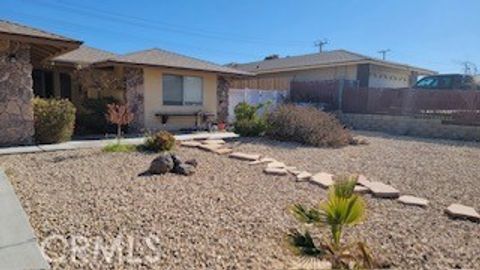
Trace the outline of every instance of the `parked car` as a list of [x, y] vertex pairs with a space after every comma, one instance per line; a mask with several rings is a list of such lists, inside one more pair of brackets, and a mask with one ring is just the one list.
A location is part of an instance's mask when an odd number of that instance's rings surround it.
[[441, 75], [427, 76], [419, 80], [414, 86], [415, 89], [426, 89], [449, 90], [480, 90], [480, 76], [475, 76], [459, 74], [444, 74], [446, 75]]

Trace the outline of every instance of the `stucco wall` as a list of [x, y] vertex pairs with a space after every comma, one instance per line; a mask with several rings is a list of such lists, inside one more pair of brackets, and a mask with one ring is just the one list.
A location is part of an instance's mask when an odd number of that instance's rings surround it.
[[293, 79], [297, 81], [304, 81], [327, 80], [341, 79], [350, 80], [356, 80], [357, 70], [356, 65], [347, 65], [349, 66], [328, 67], [316, 69], [302, 70], [299, 71], [281, 72], [273, 74], [261, 74], [256, 77], [263, 78], [279, 78], [277, 77]]
[[480, 127], [476, 126], [466, 126], [446, 124], [442, 123], [442, 119], [434, 118], [430, 119], [426, 118], [419, 118], [407, 116], [379, 115], [367, 114], [341, 114], [340, 118], [344, 124], [351, 128], [360, 130], [379, 131], [392, 134], [434, 138], [440, 138], [462, 140], [471, 140], [480, 141]]
[[[156, 113], [163, 112], [196, 112], [200, 110], [211, 113], [217, 114], [217, 75], [212, 73], [156, 68], [145, 68], [144, 71], [144, 118], [145, 128], [148, 130], [161, 130], [159, 129], [175, 130], [194, 127], [195, 123], [195, 117], [187, 116], [177, 116], [169, 118], [167, 124], [163, 125], [160, 117], [155, 116]], [[203, 78], [203, 105], [199, 106], [163, 106], [163, 99], [162, 78], [163, 74], [171, 74], [187, 76], [198, 76]]]
[[410, 78], [411, 72], [406, 70], [396, 69], [371, 64], [370, 66], [369, 87], [378, 88], [399, 88], [408, 87]]
[[23, 144], [31, 143], [34, 134], [33, 111], [32, 103], [33, 93], [32, 66], [30, 62], [30, 50], [28, 45], [21, 44], [0, 40], [2, 49], [0, 52], [0, 145]]

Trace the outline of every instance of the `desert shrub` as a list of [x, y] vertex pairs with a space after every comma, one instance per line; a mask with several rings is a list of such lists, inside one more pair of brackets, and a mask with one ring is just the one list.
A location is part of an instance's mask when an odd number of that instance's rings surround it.
[[159, 132], [149, 135], [148, 135], [144, 145], [144, 149], [148, 151], [161, 152], [165, 151], [169, 151], [173, 149], [175, 145], [175, 140], [174, 136], [170, 133], [166, 131], [159, 131]]
[[132, 152], [136, 151], [137, 147], [135, 145], [123, 144], [116, 142], [118, 143], [112, 143], [105, 146], [102, 150], [105, 152]]
[[316, 207], [309, 209], [299, 204], [293, 205], [290, 209], [293, 216], [300, 222], [320, 227], [328, 227], [330, 230], [330, 236], [326, 239], [320, 242], [316, 242], [307, 229], [304, 233], [294, 229], [288, 234], [286, 238], [288, 246], [296, 255], [313, 257], [322, 260], [328, 260], [331, 264], [333, 269], [371, 269], [377, 266], [370, 252], [365, 243], [358, 241], [354, 243], [347, 243], [343, 238], [344, 229], [357, 225], [365, 218], [365, 203], [362, 197], [354, 193], [354, 189], [358, 176], [345, 176], [337, 179], [334, 185], [330, 188], [327, 200], [322, 202]]
[[34, 117], [35, 139], [36, 143], [56, 143], [70, 140], [73, 133], [75, 122], [75, 114], [76, 110], [74, 105], [69, 101], [65, 99], [50, 99], [34, 98], [33, 103]]
[[268, 127], [266, 134], [271, 138], [284, 141], [293, 141], [309, 145], [321, 147], [339, 147], [344, 146], [350, 143], [352, 139], [350, 134], [333, 115], [326, 113], [314, 108], [308, 107], [302, 107], [290, 105], [282, 105], [276, 108], [268, 117]]
[[112, 133], [116, 132], [116, 127], [108, 122], [108, 121], [105, 117], [108, 111], [107, 105], [109, 104], [118, 103], [118, 100], [112, 97], [104, 97], [96, 99], [92, 98], [86, 99], [82, 102], [81, 107], [77, 112], [76, 126], [75, 133], [83, 135]]
[[266, 106], [263, 104], [255, 105], [251, 105], [245, 102], [241, 102], [236, 106], [234, 110], [236, 119], [234, 123], [234, 131], [242, 136], [258, 136], [265, 132], [266, 128], [266, 117], [264, 116], [260, 117], [257, 112]]

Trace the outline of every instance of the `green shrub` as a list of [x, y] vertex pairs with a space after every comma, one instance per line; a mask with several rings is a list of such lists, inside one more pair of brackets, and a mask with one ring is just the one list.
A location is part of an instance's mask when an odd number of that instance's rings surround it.
[[174, 136], [170, 133], [166, 131], [160, 131], [152, 135], [147, 136], [147, 138], [144, 145], [145, 150], [150, 151], [158, 152], [169, 151], [173, 149], [175, 145], [175, 140]]
[[258, 136], [265, 132], [266, 128], [266, 122], [263, 120], [257, 119], [253, 119], [255, 120], [243, 120], [235, 121], [234, 126], [234, 131], [241, 136], [250, 137]]
[[107, 113], [107, 104], [119, 103], [118, 100], [112, 97], [97, 98], [99, 99], [92, 98], [86, 99], [82, 102], [81, 107], [77, 112], [76, 126], [75, 131], [76, 134], [87, 135], [95, 134], [94, 135], [109, 133], [116, 133], [116, 127], [108, 122], [105, 116]]
[[73, 133], [75, 122], [75, 114], [76, 110], [74, 105], [69, 101], [65, 99], [62, 100], [58, 99], [48, 99], [34, 98], [33, 103], [35, 135], [35, 139], [37, 143], [56, 143], [70, 140]]
[[242, 136], [258, 136], [264, 133], [266, 129], [267, 122], [266, 121], [266, 117], [259, 117], [258, 112], [260, 109], [265, 107], [265, 104], [254, 105], [250, 105], [246, 102], [242, 102], [237, 105], [234, 110], [236, 119], [233, 125], [235, 132]]
[[347, 145], [353, 140], [348, 130], [344, 128], [334, 116], [311, 107], [301, 107], [293, 105], [281, 105], [273, 112], [268, 116], [268, 127], [266, 134], [271, 138], [284, 141], [293, 141], [309, 145], [321, 147], [339, 147]]
[[111, 143], [107, 145], [101, 149], [105, 152], [132, 152], [136, 151], [137, 147], [134, 145], [125, 144], [115, 143]]

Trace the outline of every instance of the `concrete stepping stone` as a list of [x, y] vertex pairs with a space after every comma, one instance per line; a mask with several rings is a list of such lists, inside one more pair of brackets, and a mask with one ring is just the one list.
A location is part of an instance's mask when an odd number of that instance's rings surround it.
[[201, 141], [202, 144], [225, 144], [226, 142], [224, 140], [220, 139], [209, 139], [207, 140]]
[[357, 180], [357, 184], [364, 186], [368, 186], [371, 182], [367, 180], [366, 176], [362, 175], [359, 175]]
[[229, 155], [230, 159], [231, 158], [243, 160], [250, 161], [255, 161], [260, 159], [260, 155], [256, 154], [251, 154], [238, 152], [234, 152]]
[[206, 151], [214, 152], [222, 147], [222, 145], [214, 144], [206, 144], [204, 145], [202, 144], [198, 146], [198, 148]]
[[288, 173], [287, 170], [286, 170], [282, 168], [268, 168], [268, 167], [264, 169], [264, 173], [272, 175], [286, 175]]
[[268, 169], [269, 168], [281, 168], [285, 169], [285, 167], [287, 167], [285, 163], [277, 161], [274, 161], [267, 164]]
[[255, 161], [253, 161], [249, 162], [249, 165], [256, 165], [260, 164], [269, 163], [276, 161], [275, 159], [266, 157]]
[[186, 147], [197, 147], [201, 145], [201, 143], [196, 141], [184, 141], [179, 145]]
[[285, 169], [290, 173], [296, 176], [300, 174], [301, 173], [303, 172], [299, 170], [296, 167], [292, 166], [288, 166], [283, 169]]
[[450, 217], [457, 218], [464, 218], [476, 221], [480, 221], [480, 215], [474, 208], [467, 206], [459, 204], [451, 204], [445, 211]]
[[368, 188], [369, 188], [375, 197], [384, 198], [397, 198], [400, 196], [400, 192], [398, 190], [391, 186], [380, 182], [368, 182], [366, 186]]
[[233, 152], [233, 149], [229, 148], [219, 148], [212, 151], [215, 153], [221, 155], [229, 154]]
[[407, 195], [403, 195], [398, 198], [398, 201], [403, 204], [407, 205], [411, 205], [424, 207], [428, 206], [429, 202], [428, 200], [421, 198], [413, 196]]
[[312, 176], [310, 180], [312, 182], [319, 185], [324, 188], [327, 188], [333, 185], [334, 184], [333, 177], [335, 175], [323, 172], [320, 172]]
[[301, 171], [300, 173], [296, 175], [297, 182], [298, 181], [304, 181], [309, 180], [312, 176], [312, 174], [308, 172], [304, 171]]
[[370, 189], [364, 186], [360, 185], [356, 185], [354, 188], [354, 193], [361, 194], [366, 194], [370, 192]]

